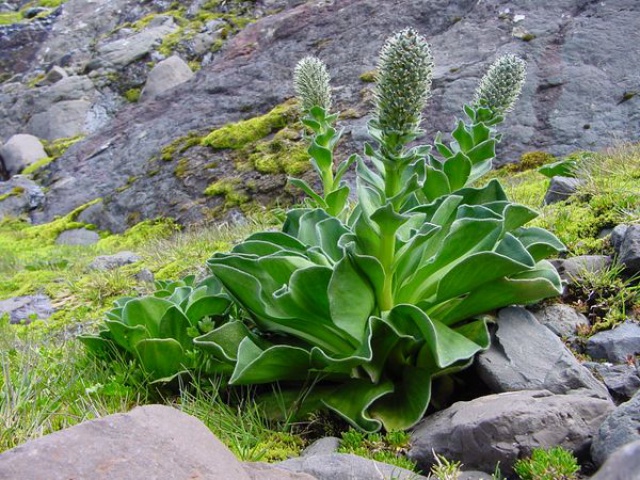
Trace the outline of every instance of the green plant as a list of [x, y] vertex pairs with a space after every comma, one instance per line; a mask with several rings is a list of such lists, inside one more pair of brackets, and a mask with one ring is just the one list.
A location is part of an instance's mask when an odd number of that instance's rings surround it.
[[[510, 202], [496, 179], [477, 189], [470, 186], [491, 169], [498, 137], [493, 130], [510, 108], [523, 81], [524, 63], [512, 56], [499, 59], [483, 80], [473, 104], [464, 108], [468, 121], [459, 121], [448, 146], [436, 137], [437, 157], [429, 146], [407, 147], [418, 136], [422, 108], [428, 98], [432, 64], [428, 45], [414, 30], [405, 30], [392, 37], [383, 48], [375, 96], [378, 104], [368, 130], [378, 145], [364, 147], [372, 167], [357, 157], [357, 205], [349, 212], [335, 208], [326, 201], [343, 166], [334, 171], [331, 141], [338, 136], [331, 125], [334, 120], [319, 104], [311, 108], [305, 122], [314, 132], [309, 152], [325, 187], [325, 197], [311, 195], [317, 207], [290, 210], [281, 232], [264, 232], [253, 235], [229, 252], [216, 254], [207, 262], [212, 272], [248, 317], [252, 335], [235, 337], [233, 344], [215, 330], [195, 343], [209, 350], [217, 361], [229, 361], [234, 368], [229, 383], [241, 385], [280, 381], [316, 384], [298, 406], [302, 412], [324, 405], [364, 431], [407, 429], [423, 416], [431, 397], [431, 379], [467, 367], [475, 354], [489, 346], [489, 337], [483, 313], [509, 304], [534, 302], [562, 291], [555, 268], [542, 259], [563, 249], [563, 245], [548, 231], [523, 226], [537, 215], [530, 209]], [[299, 389], [294, 387], [291, 398], [297, 398]]]
[[559, 446], [548, 449], [538, 448], [533, 450], [530, 458], [517, 460], [514, 466], [514, 471], [523, 480], [573, 480], [578, 479], [576, 475], [579, 469], [576, 459], [570, 451]]
[[211, 372], [218, 371], [217, 366], [205, 361], [194, 352], [193, 338], [213, 329], [229, 308], [229, 300], [221, 291], [214, 277], [196, 284], [194, 275], [175, 282], [157, 281], [158, 290], [152, 295], [139, 298], [121, 298], [115, 302], [115, 307], [107, 313], [105, 327], [96, 335], [84, 335], [79, 337], [89, 351], [98, 356], [112, 356], [114, 348], [123, 350], [139, 363], [151, 380], [167, 382], [185, 371], [200, 369]]
[[451, 461], [441, 455], [436, 454], [435, 457], [436, 463], [432, 466], [430, 474], [428, 478], [435, 480], [456, 480], [460, 477], [462, 464], [457, 461]]
[[410, 435], [405, 432], [397, 431], [389, 432], [384, 435], [376, 433], [370, 433], [366, 434], [356, 430], [352, 429], [341, 433], [341, 441], [338, 450], [339, 453], [348, 453], [390, 464], [413, 471], [417, 470], [416, 462], [409, 459], [405, 454], [409, 447]]

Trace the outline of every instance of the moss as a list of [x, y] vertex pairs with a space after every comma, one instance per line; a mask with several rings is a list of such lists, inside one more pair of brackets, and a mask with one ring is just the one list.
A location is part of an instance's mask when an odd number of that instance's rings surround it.
[[202, 67], [201, 62], [194, 60], [188, 62], [188, 65], [192, 71], [194, 73], [199, 71]]
[[139, 101], [141, 95], [142, 89], [140, 88], [132, 88], [128, 90], [123, 95], [126, 100], [131, 103], [135, 103]]
[[8, 198], [14, 196], [18, 196], [22, 194], [25, 190], [24, 188], [20, 186], [16, 186], [10, 191], [4, 194], [0, 195], [0, 201], [6, 200]]
[[27, 86], [30, 88], [35, 88], [41, 82], [46, 78], [46, 74], [42, 73], [31, 79], [27, 82]]
[[31, 174], [44, 167], [50, 164], [55, 158], [53, 157], [45, 157], [27, 166], [22, 172], [24, 175]]
[[147, 220], [139, 223], [134, 226], [121, 235], [113, 235], [102, 239], [98, 242], [97, 247], [102, 250], [133, 250], [151, 240], [166, 238], [176, 233], [181, 228], [171, 219], [157, 219], [153, 220]]
[[62, 138], [52, 141], [43, 141], [43, 145], [46, 153], [54, 160], [62, 155], [73, 145], [86, 137], [83, 135], [78, 135], [73, 137]]
[[543, 165], [557, 161], [556, 157], [547, 152], [541, 151], [530, 151], [532, 152], [527, 152], [521, 155], [519, 162], [505, 165], [503, 169], [508, 172], [520, 172], [539, 168]]
[[245, 147], [249, 144], [262, 139], [277, 130], [281, 129], [296, 118], [297, 114], [297, 109], [294, 101], [289, 101], [285, 103], [277, 106], [268, 113], [264, 115], [235, 123], [226, 125], [209, 133], [202, 141], [203, 145], [208, 146], [216, 150], [225, 149], [232, 149], [237, 150]]
[[296, 176], [308, 171], [311, 166], [307, 152], [306, 146], [301, 142], [296, 142], [274, 138], [273, 140], [259, 143], [255, 148], [253, 153], [250, 155], [249, 160], [256, 170], [261, 173], [275, 174], [280, 173]]
[[183, 158], [179, 160], [177, 165], [174, 171], [175, 176], [180, 179], [185, 178], [189, 170], [189, 161], [187, 158]]
[[368, 83], [372, 83], [376, 81], [377, 75], [377, 69], [372, 69], [374, 70], [367, 71], [363, 73], [359, 76], [359, 79], [363, 82]]
[[17, 23], [23, 20], [23, 15], [19, 12], [0, 12], [0, 25], [8, 25], [12, 24]]
[[241, 187], [242, 182], [240, 178], [235, 177], [233, 178], [226, 178], [215, 182], [211, 184], [205, 189], [204, 194], [207, 196], [223, 196], [225, 201], [224, 206], [226, 208], [242, 205], [249, 201], [249, 196], [245, 193]]
[[181, 155], [188, 150], [193, 147], [201, 144], [202, 140], [201, 136], [196, 132], [189, 132], [186, 136], [180, 137], [176, 139], [161, 149], [160, 154], [160, 158], [164, 161], [172, 161], [177, 155]]
[[522, 41], [529, 42], [535, 39], [536, 37], [536, 35], [531, 33], [525, 33], [525, 34], [520, 37], [519, 37]]

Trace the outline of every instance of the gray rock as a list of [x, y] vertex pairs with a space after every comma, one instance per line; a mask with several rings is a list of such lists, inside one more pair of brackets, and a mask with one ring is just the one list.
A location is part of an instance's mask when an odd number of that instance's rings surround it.
[[[227, 123], [262, 114], [292, 95], [291, 72], [299, 58], [313, 53], [327, 62], [335, 84], [336, 104], [361, 111], [370, 111], [358, 75], [373, 68], [384, 37], [411, 24], [429, 37], [435, 56], [434, 92], [424, 119], [429, 141], [437, 130], [448, 132], [461, 112], [461, 102], [472, 98], [477, 81], [497, 55], [513, 52], [527, 58], [529, 76], [520, 100], [500, 131], [505, 134], [498, 148], [497, 165], [518, 157], [527, 150], [545, 150], [559, 156], [577, 150], [609, 146], [612, 138], [639, 139], [638, 96], [620, 103], [624, 91], [635, 91], [640, 52], [626, 48], [640, 21], [640, 4], [634, 0], [585, 3], [581, 0], [516, 2], [512, 8], [525, 18], [517, 24], [537, 35], [536, 41], [524, 42], [511, 36], [513, 20], [497, 15], [505, 3], [498, 0], [449, 2], [442, 0], [431, 0], [427, 16], [422, 2], [402, 0], [397, 3], [374, 0], [348, 0], [340, 2], [267, 1], [256, 2], [257, 11], [283, 10], [261, 18], [230, 39], [190, 83], [175, 88], [170, 99], [125, 106], [108, 126], [86, 140], [76, 154], [67, 153], [56, 166], [50, 181], [82, 171], [82, 180], [75, 190], [55, 189], [38, 222], [62, 215], [94, 198], [114, 198], [107, 208], [122, 227], [129, 214], [139, 211], [143, 219], [169, 215], [185, 223], [200, 221], [219, 204], [201, 196], [208, 183], [229, 173], [223, 169], [198, 168], [196, 178], [187, 183], [173, 177], [171, 162], [159, 166], [157, 175], [147, 176], [148, 163], [165, 145], [193, 130], [203, 133]], [[151, 2], [97, 1], [93, 3], [68, 1], [50, 31], [20, 39], [21, 69], [33, 68], [33, 57], [50, 62], [71, 54], [69, 72], [77, 71], [96, 57], [94, 49], [127, 39], [109, 36], [119, 18], [141, 18]], [[13, 116], [10, 104], [15, 98], [13, 94], [0, 101], [0, 136], [7, 137], [26, 123], [28, 116]], [[141, 178], [125, 195], [120, 195], [118, 180], [134, 175]], [[95, 166], [85, 160], [99, 146], [115, 138], [114, 148], [95, 157]], [[362, 143], [346, 136], [338, 155], [361, 149]], [[258, 198], [259, 203], [268, 203], [282, 188], [283, 182]], [[208, 162], [225, 163], [224, 153], [209, 154]], [[186, 154], [194, 164], [203, 153], [194, 148]], [[156, 192], [153, 202], [135, 200]], [[0, 39], [0, 58], [8, 50]], [[366, 23], [367, 29], [351, 28]], [[479, 58], [478, 52], [493, 52]], [[36, 44], [36, 56], [29, 55]], [[349, 130], [351, 121], [343, 122]]]
[[629, 225], [623, 224], [618, 224], [611, 232], [610, 241], [617, 255], [621, 254], [620, 253], [620, 248], [622, 244], [624, 237]]
[[3, 161], [5, 169], [9, 175], [14, 175], [20, 173], [23, 169], [41, 159], [47, 157], [47, 155], [42, 144], [39, 139], [35, 136], [27, 134], [17, 134], [12, 136], [5, 144], [0, 147], [0, 156]]
[[98, 47], [98, 55], [105, 61], [118, 67], [124, 67], [141, 58], [148, 54], [159, 41], [166, 35], [176, 30], [175, 25], [165, 25], [167, 24], [148, 28], [127, 38], [116, 40], [102, 45]]
[[336, 437], [325, 437], [319, 439], [314, 442], [303, 451], [302, 456], [305, 457], [316, 455], [322, 455], [336, 453], [340, 445], [340, 439]]
[[495, 338], [490, 348], [478, 356], [476, 364], [477, 371], [482, 380], [495, 392], [503, 392], [523, 390], [548, 390], [554, 393], [562, 394], [580, 391], [588, 395], [606, 399], [610, 398], [607, 389], [586, 368], [579, 364], [575, 357], [555, 334], [540, 324], [532, 314], [523, 308], [511, 307], [499, 311]]
[[597, 378], [601, 378], [605, 385], [616, 399], [625, 401], [631, 398], [634, 394], [640, 390], [640, 374], [637, 365], [627, 364], [614, 365], [609, 363], [585, 362], [583, 365], [591, 370]]
[[0, 478], [14, 479], [25, 478], [32, 480], [66, 480], [72, 478], [82, 478], [99, 480], [116, 479], [129, 480], [145, 478], [154, 479], [180, 480], [190, 478], [204, 478], [212, 480], [250, 480], [251, 478], [237, 459], [200, 421], [173, 408], [159, 405], [136, 407], [129, 413], [112, 415], [78, 425], [26, 443], [0, 455]]
[[99, 256], [94, 259], [89, 266], [89, 268], [97, 270], [111, 270], [130, 264], [140, 261], [142, 257], [132, 252], [128, 251], [124, 251], [111, 255]]
[[8, 315], [10, 324], [28, 324], [35, 319], [44, 320], [50, 317], [54, 310], [49, 298], [44, 295], [15, 297], [0, 302], [0, 317]]
[[533, 313], [539, 322], [560, 337], [570, 337], [576, 334], [576, 329], [582, 326], [589, 327], [590, 324], [587, 318], [570, 306], [562, 304], [555, 304], [546, 306]]
[[62, 67], [55, 65], [48, 71], [45, 78], [41, 83], [50, 85], [58, 82], [63, 79], [68, 77], [67, 73]]
[[142, 269], [141, 271], [134, 275], [135, 279], [140, 282], [152, 283], [155, 281], [155, 277], [153, 273], [148, 269]]
[[610, 330], [599, 332], [590, 337], [586, 346], [586, 353], [594, 359], [600, 359], [615, 363], [624, 363], [630, 357], [640, 354], [640, 325], [634, 322], [629, 320]]
[[316, 480], [314, 476], [299, 472], [294, 472], [280, 468], [274, 465], [258, 462], [246, 462], [242, 464], [245, 471], [251, 480]]
[[595, 475], [591, 477], [591, 480], [640, 480], [640, 440], [622, 446], [610, 455], [606, 462], [602, 466]]
[[291, 459], [276, 464], [278, 467], [295, 472], [303, 472], [311, 475], [319, 480], [335, 480], [339, 479], [360, 480], [416, 480], [425, 479], [425, 477], [418, 475], [414, 472], [398, 467], [367, 459], [355, 455], [334, 453], [326, 455], [314, 455]]
[[601, 465], [619, 448], [627, 444], [640, 440], [640, 393], [637, 393], [633, 398], [617, 407], [614, 411], [610, 413], [599, 428], [593, 439], [591, 450], [592, 459], [596, 465]]
[[625, 267], [625, 272], [631, 275], [640, 273], [640, 225], [630, 225], [625, 231], [619, 250], [619, 255], [618, 259]]
[[62, 232], [56, 239], [56, 244], [79, 246], [86, 246], [94, 244], [98, 242], [100, 238], [96, 232], [82, 228], [78, 229], [73, 229]]
[[585, 255], [573, 257], [566, 259], [556, 259], [551, 262], [554, 266], [563, 280], [569, 283], [579, 283], [584, 277], [585, 273], [598, 273], [603, 271], [611, 265], [611, 257], [602, 255]]
[[0, 182], [0, 198], [4, 198], [0, 203], [0, 220], [6, 217], [19, 217], [43, 205], [45, 198], [44, 192], [39, 185], [27, 177], [22, 175], [15, 175], [5, 182]]
[[150, 71], [148, 78], [142, 93], [142, 98], [151, 98], [159, 94], [191, 79], [194, 75], [190, 67], [179, 57], [174, 55], [159, 63]]
[[574, 194], [581, 185], [581, 181], [575, 178], [555, 176], [551, 179], [549, 187], [544, 198], [544, 204], [547, 205], [566, 200]]
[[413, 432], [409, 457], [418, 462], [418, 466], [424, 471], [428, 471], [435, 461], [433, 452], [450, 460], [459, 461], [468, 468], [492, 472], [499, 461], [502, 473], [509, 475], [513, 473], [512, 468], [515, 461], [519, 458], [530, 455], [532, 450], [539, 447], [545, 448], [560, 445], [581, 457], [587, 455], [592, 437], [613, 407], [609, 401], [578, 395], [554, 395], [547, 391], [520, 391], [486, 396], [467, 402], [458, 402], [445, 410], [435, 413], [420, 422]]
[[27, 127], [28, 131], [41, 138], [52, 140], [62, 138], [72, 137], [89, 132], [86, 126], [87, 120], [92, 104], [86, 100], [70, 100], [55, 103], [46, 111], [33, 115], [29, 122]]

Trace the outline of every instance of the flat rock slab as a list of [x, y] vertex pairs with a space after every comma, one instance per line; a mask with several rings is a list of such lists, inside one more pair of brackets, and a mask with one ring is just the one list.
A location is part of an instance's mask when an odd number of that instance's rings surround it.
[[611, 330], [599, 332], [589, 338], [586, 347], [586, 353], [594, 359], [604, 360], [615, 363], [625, 363], [628, 359], [640, 354], [640, 325], [631, 321], [627, 321]]
[[637, 365], [627, 364], [622, 364], [616, 365], [609, 363], [588, 362], [583, 365], [591, 370], [599, 379], [600, 377], [605, 385], [617, 400], [625, 401], [630, 399], [634, 394], [640, 390], [640, 371]]
[[597, 433], [594, 437], [591, 449], [592, 458], [596, 465], [601, 465], [619, 448], [629, 443], [640, 441], [640, 393], [637, 393], [632, 399], [620, 405], [604, 420]]
[[229, 450], [198, 420], [173, 408], [159, 405], [137, 407], [127, 414], [118, 414], [91, 421], [51, 434], [10, 450], [0, 455], [0, 479], [55, 480], [84, 479], [101, 480], [128, 480], [151, 479], [176, 480], [194, 479], [221, 480], [252, 480], [251, 476]]
[[141, 260], [141, 256], [129, 251], [124, 251], [111, 255], [99, 256], [95, 258], [88, 267], [97, 270], [112, 270]]
[[82, 228], [83, 229], [73, 229], [67, 230], [61, 233], [56, 240], [56, 244], [78, 246], [86, 246], [94, 244], [98, 242], [100, 238], [96, 232]]
[[434, 452], [454, 461], [459, 461], [468, 468], [492, 472], [499, 461], [502, 473], [511, 474], [514, 462], [519, 458], [530, 455], [533, 449], [538, 447], [547, 448], [560, 445], [581, 457], [587, 457], [592, 438], [606, 417], [614, 408], [612, 403], [606, 400], [578, 395], [555, 395], [547, 391], [523, 391], [486, 396], [467, 402], [458, 402], [447, 409], [427, 417], [413, 431], [409, 457], [415, 460], [423, 471], [428, 471], [435, 462]]
[[281, 468], [295, 472], [303, 472], [311, 475], [319, 480], [426, 480], [426, 477], [418, 475], [414, 472], [398, 467], [360, 457], [355, 455], [334, 453], [326, 455], [314, 455], [291, 459], [276, 464]]
[[484, 382], [495, 392], [544, 389], [556, 393], [562, 394], [578, 391], [583, 391], [590, 395], [606, 399], [610, 398], [606, 387], [596, 379], [590, 371], [581, 365], [570, 351], [554, 333], [539, 323], [531, 313], [521, 307], [511, 307], [499, 311], [497, 323], [498, 327], [490, 349], [478, 356], [476, 366], [478, 373]]
[[0, 302], [0, 318], [4, 315], [8, 315], [11, 324], [27, 324], [36, 319], [43, 320], [49, 318], [54, 311], [49, 298], [44, 295], [36, 295], [34, 296], [24, 296], [11, 298]]

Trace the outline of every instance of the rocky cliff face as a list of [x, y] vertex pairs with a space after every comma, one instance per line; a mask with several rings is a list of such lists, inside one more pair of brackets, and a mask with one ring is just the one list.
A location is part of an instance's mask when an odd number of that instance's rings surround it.
[[[464, 102], [470, 100], [480, 76], [497, 56], [513, 52], [528, 61], [528, 78], [522, 98], [506, 122], [498, 163], [515, 162], [523, 152], [543, 149], [559, 156], [580, 149], [599, 148], [640, 138], [640, 70], [640, 50], [633, 48], [640, 19], [640, 3], [635, 1], [542, 0], [538, 1], [468, 0], [332, 0], [316, 1], [257, 0], [253, 2], [151, 2], [70, 0], [27, 24], [0, 27], [0, 63], [4, 82], [0, 87], [0, 140], [7, 141], [13, 134], [28, 133], [50, 140], [82, 133], [88, 135], [37, 175], [48, 190], [44, 206], [30, 213], [34, 221], [46, 221], [99, 197], [103, 200], [84, 213], [84, 219], [115, 231], [141, 219], [168, 215], [188, 224], [234, 210], [251, 197], [264, 204], [283, 193], [286, 167], [260, 168], [255, 155], [277, 153], [283, 144], [269, 136], [234, 150], [199, 146], [199, 138], [226, 124], [262, 115], [292, 96], [291, 75], [296, 62], [305, 55], [316, 55], [327, 63], [333, 78], [338, 109], [347, 113], [342, 123], [347, 129], [343, 150], [357, 149], [365, 137], [371, 85], [363, 75], [374, 69], [379, 49], [387, 35], [406, 26], [413, 26], [431, 40], [436, 63], [433, 96], [424, 115], [428, 141], [437, 130], [449, 131]], [[154, 96], [143, 96], [137, 104], [123, 100], [139, 92], [154, 65], [173, 54], [202, 67], [193, 78]], [[46, 73], [55, 64], [69, 76], [50, 85], [45, 76], [34, 82], [37, 73]], [[288, 130], [285, 147], [296, 140], [295, 129]], [[283, 133], [283, 124], [266, 130], [267, 135]], [[202, 194], [212, 183], [219, 186], [208, 196]]]

